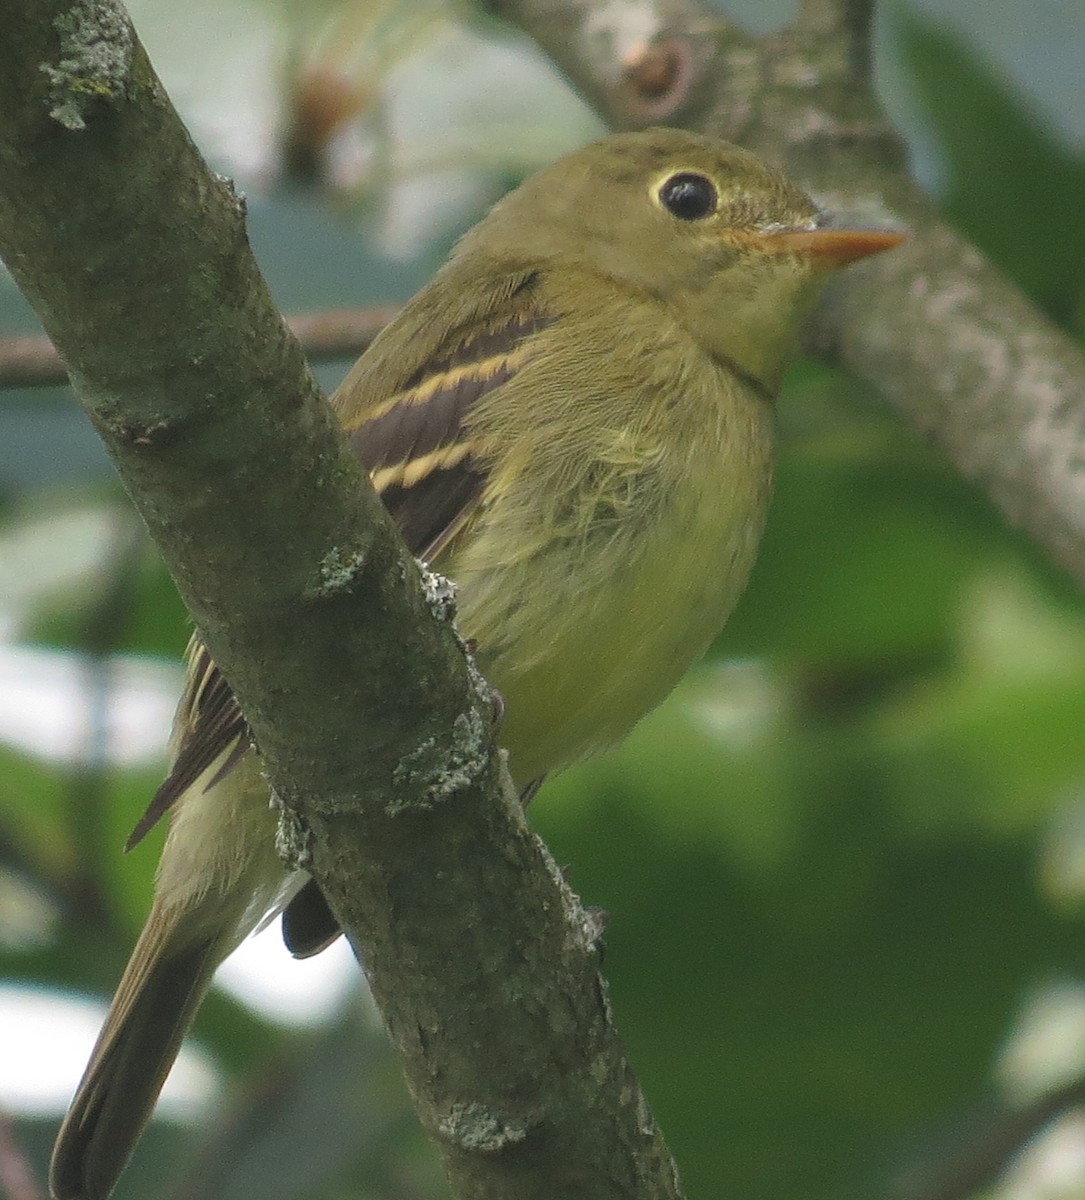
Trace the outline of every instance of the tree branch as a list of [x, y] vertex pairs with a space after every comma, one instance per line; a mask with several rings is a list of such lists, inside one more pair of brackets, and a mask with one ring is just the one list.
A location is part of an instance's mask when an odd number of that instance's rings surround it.
[[7, 0], [0, 5], [0, 253], [66, 361], [71, 378], [214, 655], [244, 706], [284, 813], [284, 838], [320, 882], [363, 962], [426, 1126], [460, 1195], [495, 1199], [677, 1197], [674, 1169], [613, 1028], [596, 964], [592, 927], [527, 824], [489, 739], [492, 698], [473, 674], [449, 625], [450, 605], [438, 579], [420, 588], [419, 573], [343, 440], [253, 262], [244, 234], [244, 203], [225, 180], [209, 174], [170, 105], [121, 6], [113, 0]]
[[[692, 0], [615, 0], [603, 7], [581, 0], [490, 0], [492, 8], [529, 32], [610, 124], [628, 128], [659, 121], [709, 132], [746, 145], [804, 183], [846, 221], [902, 221], [912, 232], [907, 245], [837, 279], [808, 329], [807, 348], [822, 357], [834, 359], [880, 389], [902, 415], [933, 437], [965, 476], [976, 481], [1013, 524], [1021, 526], [1060, 564], [1085, 586], [1085, 355], [939, 216], [908, 174], [905, 152], [872, 93], [869, 66], [870, 0], [805, 0], [794, 25], [756, 38]], [[640, 66], [662, 59], [674, 64], [670, 73]]]
[[889, 1190], [890, 1200], [967, 1200], [994, 1186], [1029, 1142], [1060, 1117], [1085, 1103], [1085, 1079], [1077, 1077], [1038, 1097], [1024, 1107], [1017, 1109], [1001, 1106], [992, 1113], [983, 1127], [970, 1137], [966, 1137], [954, 1154], [945, 1157], [933, 1166], [926, 1162], [909, 1172]]
[[[370, 308], [334, 310], [285, 317], [286, 325], [298, 340], [307, 359], [312, 362], [355, 358], [367, 348], [375, 336], [397, 311], [394, 305]], [[41, 335], [0, 336], [0, 389], [56, 386], [68, 383], [68, 374], [62, 358], [49, 338]]]

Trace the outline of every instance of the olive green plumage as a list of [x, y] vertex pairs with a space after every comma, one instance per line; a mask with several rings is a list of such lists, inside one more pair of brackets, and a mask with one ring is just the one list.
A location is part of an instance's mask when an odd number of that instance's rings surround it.
[[[823, 232], [814, 206], [798, 189], [747, 153], [714, 140], [668, 129], [613, 136], [574, 153], [522, 184], [460, 241], [448, 263], [373, 343], [331, 399], [346, 431], [412, 550], [457, 581], [460, 631], [476, 645], [479, 664], [506, 701], [500, 737], [517, 785], [525, 790], [574, 761], [608, 748], [664, 697], [721, 628], [746, 582], [764, 523], [772, 476], [773, 401], [802, 315], [824, 270], [894, 244], [892, 236]], [[168, 810], [171, 819], [151, 911], [55, 1148], [50, 1183], [57, 1200], [104, 1200], [127, 1161], [215, 967], [264, 916], [287, 902], [305, 879], [288, 879], [276, 856], [267, 788], [232, 693], [196, 640], [173, 736], [171, 771], [132, 840]], [[309, 953], [333, 935], [309, 887], [286, 930], [293, 949]], [[318, 915], [313, 933], [300, 911]]]

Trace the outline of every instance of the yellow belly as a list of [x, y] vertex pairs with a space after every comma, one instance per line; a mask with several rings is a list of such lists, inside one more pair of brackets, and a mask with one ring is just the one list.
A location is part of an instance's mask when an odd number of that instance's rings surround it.
[[[761, 397], [744, 394], [726, 406], [720, 420], [709, 420], [665, 456], [646, 454], [626, 456], [641, 483], [618, 489], [628, 502], [616, 502], [613, 478], [603, 488], [591, 519], [583, 518], [584, 497], [575, 498], [582, 519], [568, 523], [554, 517], [531, 525], [531, 505], [511, 506], [512, 513], [483, 514], [463, 549], [441, 565], [458, 582], [460, 632], [476, 642], [480, 669], [506, 700], [506, 717], [498, 739], [508, 751], [511, 771], [519, 787], [613, 745], [666, 696], [721, 629], [749, 577], [763, 525], [771, 484], [772, 416]], [[508, 546], [521, 547], [510, 559]]]

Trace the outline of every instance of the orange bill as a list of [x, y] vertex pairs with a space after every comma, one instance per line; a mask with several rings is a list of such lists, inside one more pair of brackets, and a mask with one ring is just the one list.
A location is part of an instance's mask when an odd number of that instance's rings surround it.
[[906, 235], [900, 231], [815, 229], [811, 230], [784, 230], [755, 236], [755, 240], [769, 253], [793, 254], [813, 259], [829, 268], [841, 267], [868, 256], [894, 248], [906, 240]]

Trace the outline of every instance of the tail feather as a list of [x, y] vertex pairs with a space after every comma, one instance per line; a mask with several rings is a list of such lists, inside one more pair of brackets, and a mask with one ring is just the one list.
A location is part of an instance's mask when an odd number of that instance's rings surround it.
[[220, 960], [219, 939], [207, 939], [174, 947], [178, 926], [152, 913], [121, 981], [105, 1023], [56, 1142], [50, 1166], [50, 1187], [55, 1200], [104, 1200], [112, 1190], [146, 1124], [188, 1028]]
[[123, 975], [88, 1066], [57, 1137], [50, 1169], [50, 1185], [55, 1200], [106, 1200], [135, 1147], [217, 966], [291, 887], [274, 848], [275, 815], [269, 808], [259, 762], [252, 754], [238, 763], [224, 779], [217, 776], [205, 787], [199, 779], [172, 808], [170, 828], [157, 872], [155, 897], [150, 914]]

